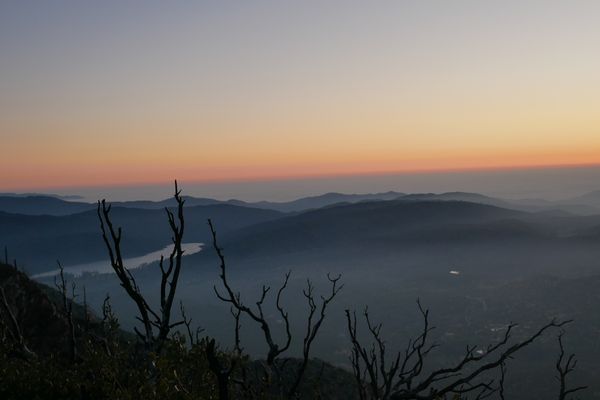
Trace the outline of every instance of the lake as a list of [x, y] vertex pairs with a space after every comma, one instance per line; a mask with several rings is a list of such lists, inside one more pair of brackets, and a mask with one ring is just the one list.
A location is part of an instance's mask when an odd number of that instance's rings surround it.
[[[75, 276], [80, 276], [84, 273], [114, 273], [111, 265], [109, 259], [106, 260], [64, 267], [65, 274], [69, 274]], [[149, 253], [142, 256], [127, 258], [123, 260], [124, 265], [129, 269], [135, 269], [140, 267], [160, 260], [161, 254], [168, 258], [174, 246], [170, 245], [160, 250]], [[197, 253], [202, 250], [203, 243], [184, 243], [181, 248], [185, 251], [184, 255], [189, 255]], [[59, 274], [59, 269], [43, 273], [32, 276], [36, 279], [51, 277]]]

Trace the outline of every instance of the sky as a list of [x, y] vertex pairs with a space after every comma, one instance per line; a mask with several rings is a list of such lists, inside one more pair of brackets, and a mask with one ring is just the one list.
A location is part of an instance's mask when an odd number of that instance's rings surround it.
[[347, 188], [366, 189], [373, 176], [424, 176], [492, 171], [541, 169], [553, 177], [557, 166], [566, 166], [560, 180], [579, 179], [574, 166], [600, 166], [600, 1], [550, 1], [351, 1], [111, 1], [4, 1], [0, 2], [0, 191], [52, 190], [77, 192], [77, 188], [161, 185], [174, 179], [215, 187], [237, 184], [241, 198], [252, 182], [332, 182], [336, 180], [363, 182]]

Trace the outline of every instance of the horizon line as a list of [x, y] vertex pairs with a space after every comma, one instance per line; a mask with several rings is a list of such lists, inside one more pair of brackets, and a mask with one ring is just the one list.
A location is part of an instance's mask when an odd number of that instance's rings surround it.
[[552, 169], [600, 168], [600, 162], [592, 163], [539, 164], [531, 165], [468, 167], [444, 168], [423, 168], [403, 170], [391, 170], [337, 173], [277, 175], [240, 178], [193, 179], [189, 180], [175, 177], [171, 180], [149, 181], [138, 181], [107, 183], [103, 183], [95, 185], [77, 184], [38, 186], [10, 187], [0, 188], [0, 192], [20, 194], [26, 192], [58, 190], [89, 189], [106, 188], [147, 187], [171, 185], [176, 180], [180, 183], [196, 185], [201, 184], [239, 184], [256, 182], [261, 183], [284, 181], [291, 181], [340, 179], [356, 177], [376, 177], [391, 176], [451, 174], [464, 173], [475, 173], [521, 171], [528, 171]]

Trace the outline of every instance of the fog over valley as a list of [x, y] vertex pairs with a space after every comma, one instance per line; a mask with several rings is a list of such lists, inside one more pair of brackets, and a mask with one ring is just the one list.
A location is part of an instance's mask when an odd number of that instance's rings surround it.
[[[278, 288], [288, 271], [291, 275], [282, 302], [290, 316], [291, 330], [301, 330], [306, 307], [299, 299], [308, 278], [313, 282], [315, 292], [327, 292], [327, 274], [341, 277], [344, 287], [329, 310], [330, 315], [314, 348], [315, 356], [347, 370], [351, 369], [348, 358], [344, 317], [344, 309], [362, 310], [369, 304], [371, 319], [383, 322], [389, 346], [399, 349], [406, 337], [419, 331], [417, 300], [431, 309], [432, 324], [436, 327], [432, 337], [444, 348], [431, 356], [435, 363], [444, 364], [459, 356], [465, 344], [494, 342], [510, 322], [522, 323], [516, 334], [521, 336], [550, 317], [576, 319], [568, 334], [577, 339], [570, 343], [585, 371], [578, 379], [593, 382], [600, 350], [586, 333], [590, 329], [600, 329], [600, 322], [590, 308], [600, 289], [600, 211], [600, 195], [575, 193], [569, 201], [499, 199], [475, 193], [460, 192], [411, 194], [389, 191], [364, 195], [327, 194], [283, 202], [220, 201], [207, 198], [185, 197], [185, 241], [178, 295], [189, 317], [225, 345], [233, 340], [229, 307], [215, 296], [214, 287], [219, 287], [219, 260], [212, 246], [209, 217], [216, 228], [227, 263], [230, 283], [249, 304], [259, 298], [262, 285]], [[0, 196], [0, 243], [6, 243], [9, 261], [16, 258], [19, 268], [41, 283], [53, 286], [57, 272], [56, 260], [61, 260], [67, 278], [86, 291], [86, 303], [99, 313], [107, 293], [118, 316], [136, 315], [135, 308], [112, 269], [98, 225], [97, 204], [36, 195], [24, 197]], [[140, 201], [114, 203], [111, 212], [114, 225], [121, 227], [123, 260], [147, 299], [154, 304], [160, 279], [159, 258], [168, 260], [173, 248], [163, 207], [175, 212], [177, 203], [171, 198], [160, 202]], [[513, 366], [520, 376], [508, 388], [518, 393], [531, 382], [539, 382], [539, 393], [548, 393], [542, 383], [552, 369], [553, 340], [535, 344], [549, 358], [522, 356]], [[260, 333], [248, 321], [244, 323], [244, 348], [252, 357], [261, 357], [265, 346]], [[285, 331], [277, 314], [266, 314], [280, 339]], [[134, 329], [135, 319], [122, 318], [123, 328]], [[291, 355], [301, 356], [298, 341], [291, 346]]]

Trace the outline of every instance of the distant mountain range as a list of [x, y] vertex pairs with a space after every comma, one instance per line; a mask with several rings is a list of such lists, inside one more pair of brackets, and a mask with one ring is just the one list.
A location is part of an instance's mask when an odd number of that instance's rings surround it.
[[0, 212], [29, 215], [45, 215], [60, 216], [74, 214], [90, 210], [95, 206], [93, 204], [80, 202], [68, 201], [56, 197], [37, 195], [30, 195], [26, 196], [0, 196]]
[[0, 197], [17, 197], [21, 198], [24, 197], [51, 197], [66, 200], [82, 200], [84, 196], [76, 195], [61, 195], [49, 193], [24, 193], [4, 192], [0, 192]]
[[273, 209], [284, 212], [296, 212], [319, 208], [341, 203], [354, 203], [368, 201], [384, 201], [397, 199], [405, 195], [404, 193], [389, 191], [389, 192], [369, 194], [356, 194], [328, 193], [321, 195], [301, 198], [290, 202], [273, 202], [263, 201], [248, 204], [253, 207]]
[[[187, 207], [223, 204], [245, 207], [273, 210], [286, 213], [295, 213], [343, 203], [358, 203], [368, 201], [411, 200], [417, 201], [426, 200], [453, 201], [464, 201], [490, 205], [523, 211], [560, 211], [584, 215], [600, 214], [600, 191], [588, 193], [580, 196], [558, 201], [549, 201], [541, 199], [522, 199], [510, 200], [491, 197], [476, 193], [460, 192], [407, 194], [393, 191], [379, 193], [357, 194], [329, 193], [302, 198], [286, 202], [273, 202], [269, 201], [247, 202], [235, 199], [223, 200], [185, 196]], [[0, 211], [10, 213], [30, 215], [51, 215], [58, 216], [74, 214], [95, 209], [96, 204], [77, 201], [78, 196], [61, 197], [56, 195], [22, 194], [0, 194]], [[162, 201], [148, 201], [144, 200], [120, 202], [113, 202], [115, 207], [143, 209], [158, 209], [175, 206], [174, 200], [170, 198]]]
[[[57, 259], [66, 265], [78, 264], [106, 259], [107, 253], [101, 238], [98, 218], [95, 209], [79, 213], [60, 216], [11, 214], [0, 211], [0, 246], [7, 246], [12, 260], [14, 256], [21, 265], [25, 266], [28, 272], [34, 273], [55, 269]], [[123, 227], [123, 250], [126, 257], [134, 257], [163, 248], [172, 242], [164, 209], [138, 209], [119, 207], [113, 207], [112, 216], [114, 224]], [[205, 242], [210, 235], [205, 222], [209, 218], [213, 218], [223, 233], [280, 217], [280, 212], [223, 204], [186, 207], [186, 242]]]
[[[221, 242], [234, 262], [266, 266], [281, 263], [303, 265], [370, 263], [383, 264], [390, 260], [407, 260], [413, 252], [422, 260], [431, 257], [447, 257], [448, 252], [454, 253], [452, 259], [471, 265], [484, 261], [488, 255], [496, 257], [487, 264], [523, 256], [523, 263], [532, 269], [545, 266], [531, 261], [537, 257], [545, 257], [561, 249], [561, 259], [573, 257], [575, 251], [593, 251], [600, 236], [600, 216], [584, 217], [552, 213], [533, 213], [478, 203], [452, 200], [419, 200], [429, 195], [404, 197], [399, 200], [336, 205], [251, 225], [222, 235]], [[200, 253], [190, 257], [202, 264], [210, 254]], [[557, 259], [548, 261], [548, 268], [559, 264]], [[528, 247], [528, 254], [522, 251]]]
[[[247, 202], [233, 199], [223, 201], [209, 198], [185, 197], [187, 207], [223, 204], [273, 210], [283, 212], [297, 212], [346, 202], [351, 203], [374, 200], [390, 200], [398, 198], [405, 194], [391, 191], [387, 193], [363, 194], [352, 194], [330, 193], [317, 196], [303, 198], [288, 202], [271, 202], [267, 201], [253, 202]], [[78, 213], [96, 208], [96, 204], [64, 200], [54, 196], [34, 195], [20, 195], [13, 194], [5, 196], [0, 195], [0, 211], [12, 213], [31, 215], [53, 215], [58, 216]], [[121, 207], [143, 209], [159, 209], [176, 206], [173, 198], [160, 201], [149, 201], [143, 200], [111, 203], [116, 207]]]
[[[236, 200], [220, 201], [207, 198], [186, 197], [186, 212], [187, 220], [186, 243], [209, 241], [206, 219], [213, 218], [223, 240], [233, 256], [271, 259], [293, 253], [312, 253], [311, 257], [316, 256], [316, 250], [330, 254], [357, 252], [357, 257], [380, 257], [375, 252], [392, 255], [412, 246], [493, 242], [497, 246], [502, 242], [519, 240], [546, 244], [588, 241], [600, 236], [600, 216], [579, 217], [568, 212], [560, 206], [577, 200], [587, 208], [600, 195], [591, 193], [562, 203], [548, 202], [543, 205], [499, 199], [479, 194], [462, 192], [410, 194], [388, 192], [371, 194], [348, 194], [332, 193], [280, 203], [270, 202], [249, 203]], [[107, 258], [100, 236], [95, 204], [71, 201], [46, 196], [0, 197], [0, 246], [8, 246], [11, 257], [15, 257], [33, 273], [53, 270], [57, 259], [68, 265], [97, 261]], [[124, 229], [123, 247], [127, 257], [135, 257], [161, 249], [171, 242], [163, 208], [175, 206], [172, 199], [160, 201], [113, 202], [114, 221]], [[201, 253], [192, 257], [207, 257]]]

